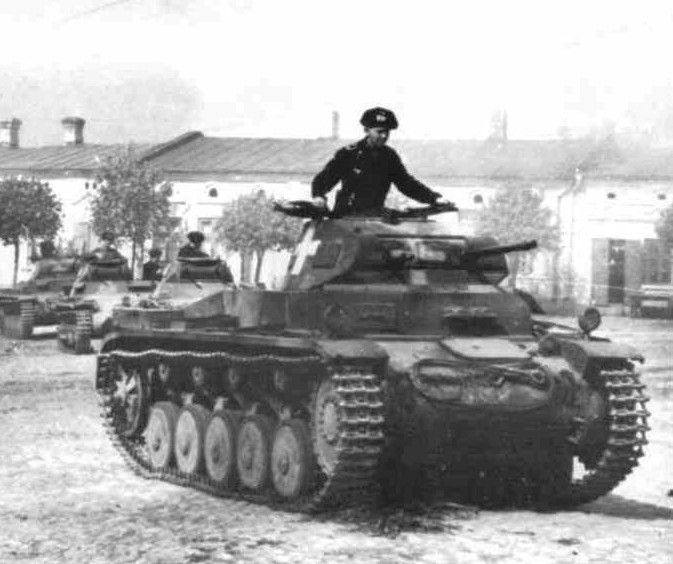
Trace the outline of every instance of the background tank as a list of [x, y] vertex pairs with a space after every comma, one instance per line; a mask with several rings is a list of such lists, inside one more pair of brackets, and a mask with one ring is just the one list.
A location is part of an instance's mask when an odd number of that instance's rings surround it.
[[56, 303], [61, 300], [64, 295], [64, 287], [69, 287], [74, 281], [79, 265], [78, 259], [73, 257], [65, 258], [46, 258], [36, 261], [35, 270], [29, 280], [19, 283], [16, 287], [0, 289], [0, 327], [4, 335], [10, 338], [25, 339], [32, 337], [34, 326], [55, 325], [58, 321], [58, 315], [55, 309]]
[[[129, 291], [129, 286], [132, 277], [126, 259], [112, 259], [108, 260], [92, 259], [82, 266], [75, 279], [55, 306], [59, 323], [57, 335], [59, 346], [66, 350], [72, 350], [78, 354], [91, 352], [91, 337], [101, 337], [109, 330], [114, 306], [118, 304], [122, 296]], [[140, 284], [137, 291], [142, 291], [144, 287]]]
[[492, 239], [453, 236], [426, 216], [443, 208], [373, 217], [325, 218], [307, 203], [298, 203], [282, 208], [287, 213], [309, 217], [289, 265], [283, 291], [226, 287], [183, 306], [157, 300], [115, 310], [116, 333], [106, 339], [99, 354], [96, 382], [113, 440], [136, 470], [214, 493], [310, 511], [366, 501], [382, 487], [389, 496], [419, 495], [418, 484], [431, 484], [433, 497], [455, 497], [468, 490], [481, 503], [512, 502], [539, 505], [576, 505], [606, 494], [633, 469], [642, 453], [647, 425], [646, 398], [633, 362], [643, 359], [633, 350], [590, 335], [600, 321], [594, 312], [582, 318], [582, 329], [564, 328], [532, 315], [524, 299], [497, 286], [507, 276], [506, 252], [535, 247], [535, 242], [499, 248]]

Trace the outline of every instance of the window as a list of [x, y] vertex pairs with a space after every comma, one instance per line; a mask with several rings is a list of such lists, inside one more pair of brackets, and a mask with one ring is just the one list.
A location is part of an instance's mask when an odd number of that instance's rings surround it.
[[647, 239], [644, 241], [643, 274], [643, 284], [667, 284], [671, 282], [671, 250], [658, 239]]
[[659, 193], [657, 197], [658, 197], [659, 200], [665, 200], [666, 198], [666, 194], [662, 193]]
[[218, 196], [218, 192], [216, 188], [210, 188], [208, 193], [209, 197], [214, 198], [215, 198]]
[[483, 203], [483, 198], [481, 194], [475, 194], [473, 198], [473, 202], [476, 204], [480, 204]]
[[614, 199], [616, 198], [616, 194], [613, 192], [608, 192], [607, 194], [607, 198], [610, 199]]

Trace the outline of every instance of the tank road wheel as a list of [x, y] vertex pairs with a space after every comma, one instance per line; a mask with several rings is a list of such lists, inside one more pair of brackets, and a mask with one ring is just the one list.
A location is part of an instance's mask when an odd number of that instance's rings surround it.
[[269, 418], [259, 415], [252, 415], [244, 418], [240, 426], [237, 437], [237, 469], [240, 481], [243, 486], [254, 491], [260, 491], [267, 485], [269, 478], [270, 462], [269, 458], [270, 450], [271, 425]]
[[236, 417], [224, 410], [218, 410], [211, 415], [206, 427], [204, 441], [204, 454], [206, 474], [218, 487], [228, 488], [233, 485], [236, 474], [236, 439], [238, 428]]
[[181, 409], [175, 428], [174, 450], [177, 469], [186, 474], [195, 474], [201, 471], [203, 463], [203, 458], [205, 426], [210, 412], [200, 405], [187, 405]]
[[142, 432], [146, 423], [149, 398], [148, 389], [137, 368], [126, 371], [119, 365], [113, 395], [114, 403], [117, 411], [122, 416], [117, 419], [122, 427], [118, 430], [126, 437], [131, 438], [139, 436]]
[[87, 354], [92, 352], [91, 339], [93, 328], [92, 314], [90, 310], [78, 310], [75, 312], [76, 316], [76, 324], [74, 330], [74, 344], [73, 346], [75, 354]]
[[275, 433], [271, 455], [271, 472], [273, 485], [276, 491], [282, 498], [291, 500], [297, 498], [308, 489], [314, 468], [308, 427], [304, 421], [297, 419], [290, 419], [279, 426]]
[[19, 314], [4, 315], [4, 333], [7, 337], [15, 339], [27, 339], [31, 337], [33, 333], [34, 322], [35, 318], [35, 304], [31, 301], [22, 301], [19, 305]]
[[317, 461], [324, 473], [329, 476], [333, 473], [338, 460], [339, 424], [342, 417], [339, 396], [330, 380], [324, 380], [320, 386], [316, 395], [315, 434], [315, 445]]
[[152, 406], [146, 430], [146, 441], [150, 465], [156, 470], [165, 470], [169, 468], [173, 462], [174, 452], [174, 433], [179, 410], [177, 406], [170, 402], [158, 402]]

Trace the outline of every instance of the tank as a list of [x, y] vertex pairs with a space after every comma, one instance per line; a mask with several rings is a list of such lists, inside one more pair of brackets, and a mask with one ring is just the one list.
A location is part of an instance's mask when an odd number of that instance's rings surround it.
[[64, 297], [64, 289], [70, 286], [75, 279], [79, 264], [77, 258], [73, 257], [63, 258], [45, 258], [36, 261], [34, 272], [28, 280], [20, 283], [12, 288], [0, 289], [0, 327], [5, 336], [15, 339], [27, 339], [32, 336], [34, 327], [39, 326], [50, 326], [58, 323], [58, 314], [55, 308], [56, 304]]
[[119, 304], [122, 297], [130, 292], [147, 292], [152, 290], [151, 284], [133, 283], [131, 273], [126, 260], [117, 258], [105, 260], [90, 257], [79, 270], [76, 278], [53, 307], [58, 316], [58, 327], [57, 336], [59, 347], [63, 350], [81, 354], [92, 352], [91, 338], [101, 338], [111, 329], [112, 313], [114, 307]]
[[499, 286], [508, 273], [505, 253], [535, 248], [535, 241], [499, 247], [494, 239], [453, 235], [431, 217], [452, 208], [436, 207], [373, 216], [333, 217], [303, 201], [277, 207], [281, 212], [308, 218], [289, 263], [282, 290], [223, 286], [181, 300], [169, 290], [114, 310], [115, 331], [104, 340], [97, 361], [96, 384], [110, 438], [135, 472], [211, 493], [301, 511], [313, 511], [420, 495], [424, 485], [434, 498], [457, 499], [467, 491], [478, 504], [509, 503], [547, 507], [570, 507], [605, 495], [629, 474], [642, 456], [648, 419], [647, 400], [635, 364], [643, 360], [636, 350], [591, 334], [601, 322], [597, 310], [587, 310], [577, 328], [562, 326], [532, 311], [522, 295]]

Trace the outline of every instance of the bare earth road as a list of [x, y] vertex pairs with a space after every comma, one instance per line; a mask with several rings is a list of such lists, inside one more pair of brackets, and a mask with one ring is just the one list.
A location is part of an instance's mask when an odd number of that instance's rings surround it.
[[468, 511], [450, 507], [436, 508], [422, 516], [394, 514], [387, 522], [380, 513], [350, 511], [318, 518], [280, 512], [242, 502], [223, 500], [160, 482], [143, 480], [130, 473], [107, 440], [99, 421], [93, 385], [94, 356], [76, 357], [60, 353], [52, 339], [41, 339], [16, 345], [0, 338], [0, 562], [432, 562], [673, 562], [673, 498], [666, 495], [673, 486], [673, 322], [610, 318], [602, 334], [640, 347], [648, 359], [642, 370], [651, 395], [652, 427], [649, 445], [641, 466], [609, 496], [575, 511], [542, 514], [529, 511]]

